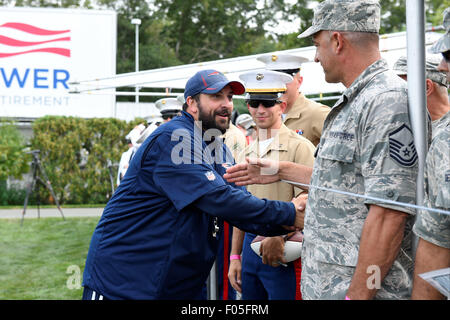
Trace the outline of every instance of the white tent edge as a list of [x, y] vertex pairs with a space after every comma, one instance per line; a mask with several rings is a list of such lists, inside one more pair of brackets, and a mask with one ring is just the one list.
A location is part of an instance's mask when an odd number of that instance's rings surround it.
[[[155, 88], [165, 89], [161, 92], [142, 92], [138, 95], [167, 96], [172, 89], [183, 89], [187, 80], [198, 71], [204, 69], [214, 69], [223, 72], [231, 80], [239, 80], [239, 74], [250, 70], [263, 69], [265, 65], [256, 59], [263, 55], [291, 54], [305, 57], [310, 61], [303, 63], [301, 73], [304, 79], [301, 90], [305, 95], [318, 95], [341, 92], [345, 89], [342, 84], [332, 83], [326, 83], [323, 70], [319, 63], [314, 63], [315, 46], [305, 47], [237, 57], [182, 65], [120, 74], [107, 77], [77, 81], [76, 79], [70, 83], [70, 92], [84, 94], [101, 94], [136, 95], [135, 92], [124, 93], [116, 92], [114, 89], [124, 87]], [[387, 60], [390, 68], [400, 56], [407, 56], [406, 32], [398, 32], [380, 36], [380, 51], [383, 58]], [[427, 31], [425, 39], [425, 46], [428, 47], [440, 37], [439, 33]]]

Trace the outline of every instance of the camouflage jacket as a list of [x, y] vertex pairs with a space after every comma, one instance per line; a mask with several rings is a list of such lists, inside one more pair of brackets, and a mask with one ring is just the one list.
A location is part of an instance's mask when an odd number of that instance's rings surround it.
[[436, 120], [432, 122], [432, 137], [434, 138], [439, 132], [440, 131], [448, 126], [448, 124], [450, 121], [450, 111], [443, 116], [439, 119]]
[[[416, 191], [417, 157], [408, 112], [406, 83], [388, 68], [386, 61], [378, 60], [366, 69], [343, 94], [333, 107], [325, 121], [320, 143], [317, 149], [313, 172], [311, 180], [312, 185], [380, 198], [414, 204]], [[404, 237], [399, 255], [381, 285], [376, 298], [404, 298], [409, 295], [413, 268], [411, 249], [413, 216], [416, 211], [408, 208], [311, 188], [305, 218], [302, 281], [302, 293], [305, 299], [343, 299], [350, 283], [358, 257], [361, 232], [371, 204], [405, 212], [411, 215], [407, 222]], [[339, 268], [343, 268], [345, 276], [336, 278], [333, 274]], [[330, 270], [328, 274], [319, 269], [322, 263]]]
[[[450, 118], [447, 112], [445, 127], [444, 125], [434, 138], [427, 155], [425, 170], [425, 177], [424, 181], [425, 187], [424, 202], [424, 206], [450, 211]], [[418, 215], [413, 231], [420, 237], [436, 245], [450, 249], [450, 215], [426, 211], [421, 211]]]

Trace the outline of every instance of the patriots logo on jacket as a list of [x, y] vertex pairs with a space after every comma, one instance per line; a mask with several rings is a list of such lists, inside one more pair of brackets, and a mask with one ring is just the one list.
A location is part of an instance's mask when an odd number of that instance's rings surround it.
[[216, 177], [214, 173], [211, 171], [209, 171], [205, 173], [206, 178], [210, 181], [214, 181]]
[[406, 167], [410, 167], [414, 165], [418, 158], [417, 152], [414, 144], [414, 140], [412, 132], [410, 128], [404, 124], [389, 134], [389, 153], [391, 158], [401, 165]]

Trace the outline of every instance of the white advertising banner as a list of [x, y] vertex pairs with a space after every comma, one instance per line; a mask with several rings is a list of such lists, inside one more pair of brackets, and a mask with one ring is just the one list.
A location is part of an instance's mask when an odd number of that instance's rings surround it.
[[77, 116], [86, 118], [115, 116], [115, 96], [111, 94], [96, 96], [69, 94], [69, 82], [94, 77], [115, 76], [116, 50], [117, 16], [114, 11], [98, 10], [24, 8], [9, 8], [1, 7], [0, 12], [0, 117], [38, 118], [47, 115]]

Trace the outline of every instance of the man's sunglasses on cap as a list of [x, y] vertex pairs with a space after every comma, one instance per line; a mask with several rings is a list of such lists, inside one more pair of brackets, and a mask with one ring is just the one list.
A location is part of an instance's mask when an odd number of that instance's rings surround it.
[[276, 104], [282, 103], [282, 101], [278, 100], [246, 100], [246, 102], [250, 107], [254, 108], [258, 108], [261, 103], [265, 108], [269, 108], [274, 106]]

